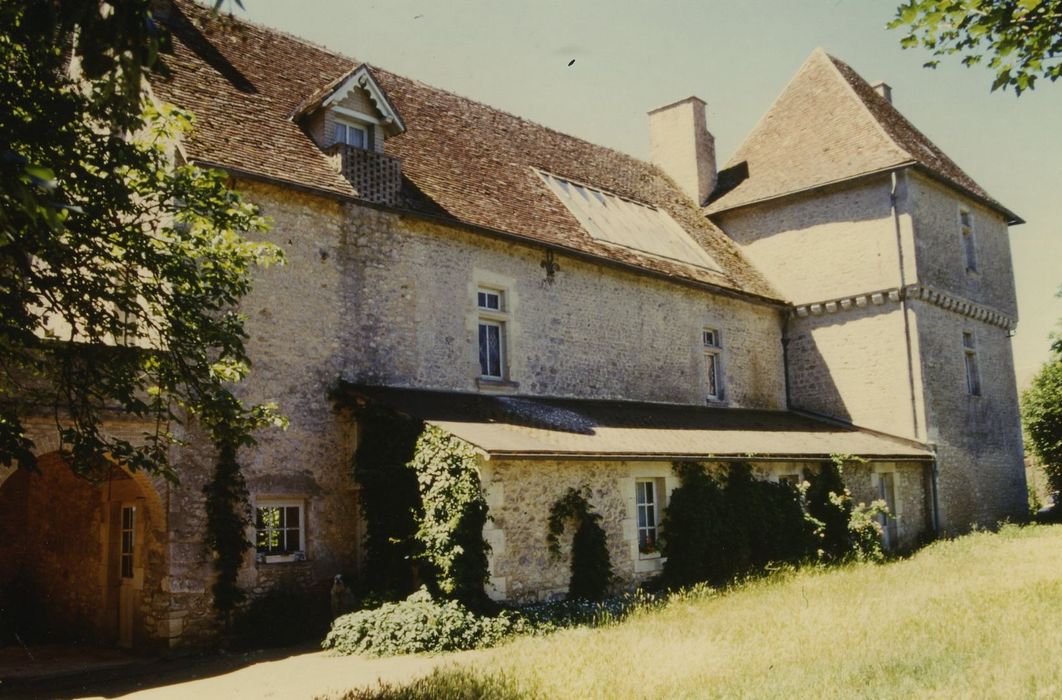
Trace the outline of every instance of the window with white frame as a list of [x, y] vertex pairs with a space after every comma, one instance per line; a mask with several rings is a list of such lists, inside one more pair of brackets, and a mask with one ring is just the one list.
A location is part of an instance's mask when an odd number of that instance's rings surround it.
[[506, 375], [506, 330], [507, 312], [504, 290], [481, 287], [477, 290], [478, 328], [478, 352], [481, 378], [497, 380], [503, 380]]
[[640, 556], [649, 557], [660, 555], [659, 542], [659, 523], [662, 505], [663, 479], [637, 479], [635, 483], [635, 499], [637, 515], [637, 526], [638, 548]]
[[960, 209], [959, 214], [959, 221], [961, 238], [966, 270], [969, 272], [973, 272], [977, 270], [976, 250], [971, 212], [965, 209]]
[[963, 344], [965, 365], [965, 371], [968, 393], [971, 395], [981, 395], [981, 390], [976, 343], [973, 332], [963, 332], [962, 336], [963, 340]]
[[702, 338], [706, 375], [706, 395], [709, 400], [720, 400], [723, 395], [721, 362], [720, 358], [722, 349], [720, 335], [718, 329], [706, 327], [702, 332]]
[[347, 121], [342, 121], [336, 120], [334, 128], [334, 141], [363, 149], [369, 149], [369, 141], [368, 130], [366, 126]]
[[255, 536], [256, 551], [259, 559], [268, 562], [301, 560], [305, 558], [305, 528], [303, 502], [298, 500], [263, 500], [256, 503]]

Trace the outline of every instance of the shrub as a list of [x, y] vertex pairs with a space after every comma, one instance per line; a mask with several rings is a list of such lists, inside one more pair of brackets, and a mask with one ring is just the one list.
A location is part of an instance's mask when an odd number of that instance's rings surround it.
[[479, 616], [456, 601], [435, 601], [424, 587], [403, 601], [385, 604], [373, 610], [364, 610], [338, 617], [321, 646], [341, 654], [363, 654], [378, 656], [417, 653], [436, 653], [492, 646], [508, 636], [526, 630], [526, 626], [517, 615], [505, 611], [496, 617]]
[[709, 473], [702, 464], [678, 463], [674, 467], [682, 483], [673, 493], [663, 521], [665, 564], [663, 580], [667, 586], [684, 586], [706, 581], [721, 585], [738, 576], [761, 570], [773, 562], [794, 562], [809, 556], [814, 528], [805, 516], [798, 491], [789, 485], [758, 480], [753, 477], [751, 467], [744, 463], [733, 463], [720, 477]]
[[852, 457], [838, 455], [822, 466], [818, 474], [812, 477], [806, 494], [806, 506], [809, 518], [815, 523], [819, 557], [828, 561], [841, 561], [853, 558], [860, 560], [881, 560], [884, 556], [881, 527], [878, 521], [881, 516], [889, 514], [884, 501], [875, 501], [868, 505], [856, 504], [843, 479], [843, 463]]
[[571, 488], [551, 506], [548, 524], [547, 544], [552, 556], [560, 557], [559, 537], [563, 532], [566, 521], [574, 521], [577, 526], [573, 535], [570, 566], [569, 597], [591, 600], [599, 600], [605, 597], [612, 579], [612, 568], [604, 529], [600, 525], [601, 516], [595, 512], [584, 494], [588, 489], [584, 487], [583, 491]]

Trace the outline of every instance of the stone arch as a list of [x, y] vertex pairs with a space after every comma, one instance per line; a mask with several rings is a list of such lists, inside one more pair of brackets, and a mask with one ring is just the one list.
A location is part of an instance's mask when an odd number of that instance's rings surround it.
[[152, 609], [160, 600], [165, 572], [167, 513], [160, 491], [166, 493], [162, 481], [112, 462], [104, 466], [93, 481], [75, 475], [57, 450], [38, 456], [39, 473], [7, 468], [0, 471], [0, 561], [6, 562], [0, 574], [0, 600], [10, 619], [0, 619], [0, 634], [47, 641], [76, 641], [137, 646], [160, 636]]

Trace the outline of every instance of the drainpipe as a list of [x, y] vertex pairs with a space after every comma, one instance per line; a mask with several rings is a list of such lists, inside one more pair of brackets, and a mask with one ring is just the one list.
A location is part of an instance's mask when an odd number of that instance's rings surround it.
[[890, 202], [895, 227], [900, 277], [899, 281], [901, 309], [903, 316], [905, 341], [908, 369], [908, 377], [913, 432], [915, 440], [921, 436], [918, 423], [916, 391], [913, 371], [914, 361], [912, 348], [910, 323], [908, 313], [908, 302], [906, 294], [906, 276], [900, 215], [898, 208], [898, 187], [899, 181], [895, 170], [890, 173], [891, 181]]

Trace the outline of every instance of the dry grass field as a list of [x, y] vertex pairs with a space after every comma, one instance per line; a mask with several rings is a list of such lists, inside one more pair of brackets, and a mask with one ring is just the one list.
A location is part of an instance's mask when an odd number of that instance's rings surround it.
[[389, 686], [347, 694], [347, 698], [821, 698], [873, 697], [878, 698], [1055, 698], [1062, 692], [1062, 526], [1007, 527], [996, 533], [979, 533], [933, 544], [909, 558], [880, 565], [864, 564], [786, 572], [744, 584], [724, 593], [702, 591], [674, 597], [665, 607], [640, 611], [621, 623], [595, 629], [573, 629], [538, 638], [524, 638], [488, 651], [462, 655], [452, 664], [408, 686]]

